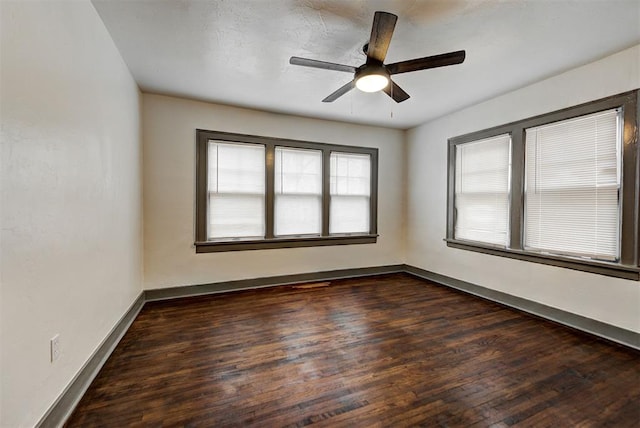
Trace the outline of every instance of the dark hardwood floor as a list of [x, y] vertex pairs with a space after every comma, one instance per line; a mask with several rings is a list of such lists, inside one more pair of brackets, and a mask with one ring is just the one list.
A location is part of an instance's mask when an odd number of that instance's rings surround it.
[[318, 425], [335, 427], [408, 426], [484, 427], [488, 426], [587, 427], [640, 427], [640, 353], [478, 298], [402, 274], [333, 281], [330, 287], [307, 289], [281, 287], [151, 303], [147, 303], [70, 418], [66, 426], [211, 426], [266, 427]]

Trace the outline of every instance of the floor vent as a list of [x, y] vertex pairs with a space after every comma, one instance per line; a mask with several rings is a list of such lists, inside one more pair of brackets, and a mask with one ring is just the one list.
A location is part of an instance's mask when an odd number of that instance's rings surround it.
[[315, 288], [326, 287], [330, 285], [330, 282], [325, 282], [306, 283], [294, 285], [292, 287], [296, 289], [310, 289]]

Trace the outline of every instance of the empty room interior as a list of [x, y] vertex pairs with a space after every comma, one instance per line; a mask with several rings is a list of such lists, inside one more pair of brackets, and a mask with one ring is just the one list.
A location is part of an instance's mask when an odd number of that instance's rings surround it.
[[640, 0], [511, 0], [236, 0], [232, 1], [0, 0], [0, 427], [179, 426], [441, 426], [446, 427], [567, 426], [640, 427], [640, 154], [638, 138], [640, 79]]

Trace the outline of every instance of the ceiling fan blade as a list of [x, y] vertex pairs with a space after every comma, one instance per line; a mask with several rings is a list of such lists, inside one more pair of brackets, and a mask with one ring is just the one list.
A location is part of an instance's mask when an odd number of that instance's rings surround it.
[[434, 68], [462, 63], [465, 59], [466, 54], [464, 50], [432, 56], [410, 60], [400, 62], [387, 65], [385, 65], [390, 75], [396, 74]]
[[332, 102], [348, 92], [355, 87], [355, 80], [353, 80], [348, 83], [344, 85], [321, 101], [323, 102]]
[[390, 84], [382, 90], [398, 103], [402, 102], [410, 98], [409, 94], [408, 94], [394, 82], [390, 79]]
[[356, 67], [328, 62], [309, 59], [302, 58], [294, 56], [290, 58], [290, 64], [295, 65], [324, 69], [338, 71], [349, 72], [353, 73], [356, 71]]
[[374, 60], [376, 62], [383, 63], [389, 47], [397, 19], [396, 15], [386, 12], [376, 11], [374, 17], [372, 30], [367, 50], [367, 62], [372, 62], [369, 60]]

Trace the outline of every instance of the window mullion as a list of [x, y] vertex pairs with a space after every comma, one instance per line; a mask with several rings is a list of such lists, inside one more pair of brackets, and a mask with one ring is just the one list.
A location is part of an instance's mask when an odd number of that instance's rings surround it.
[[322, 236], [329, 236], [329, 223], [330, 201], [330, 157], [331, 151], [328, 149], [323, 149], [322, 179]]
[[511, 134], [511, 145], [510, 198], [510, 249], [523, 250], [523, 235], [522, 233], [524, 221], [524, 177], [525, 159], [524, 136], [524, 127], [515, 127]]
[[196, 159], [196, 173], [197, 177], [196, 182], [196, 241], [203, 242], [207, 240], [208, 234], [207, 228], [208, 224], [208, 144], [209, 138], [205, 135], [197, 134]]
[[637, 181], [640, 174], [639, 168], [637, 130], [636, 115], [640, 115], [636, 96], [631, 98], [623, 108], [623, 121], [622, 156], [623, 160], [622, 171], [621, 196], [622, 203], [621, 212], [621, 230], [620, 255], [622, 264], [640, 266], [639, 227], [640, 193], [637, 188]]
[[378, 156], [376, 152], [370, 154], [371, 158], [370, 167], [371, 167], [370, 174], [370, 181], [371, 179], [370, 188], [370, 228], [369, 233], [373, 234], [377, 234], [377, 226], [378, 184]]
[[265, 238], [270, 239], [274, 238], [274, 184], [275, 144], [271, 143], [267, 143], [265, 153], [266, 168], [265, 169], [265, 182], [266, 186], [265, 193]]
[[447, 224], [446, 239], [451, 240], [455, 239], [454, 230], [456, 222], [455, 196], [456, 158], [456, 144], [450, 140], [448, 144], [448, 157], [447, 161], [448, 165], [447, 190]]

